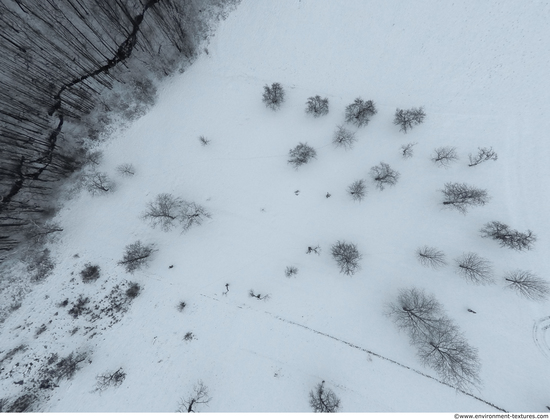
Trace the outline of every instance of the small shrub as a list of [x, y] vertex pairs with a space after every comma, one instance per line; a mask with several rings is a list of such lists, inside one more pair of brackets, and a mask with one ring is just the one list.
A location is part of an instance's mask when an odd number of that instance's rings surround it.
[[256, 294], [252, 288], [249, 292], [249, 296], [257, 299], [258, 300], [262, 300], [266, 301], [270, 299], [270, 295], [268, 294]]
[[334, 133], [332, 143], [337, 147], [342, 147], [345, 149], [351, 149], [357, 140], [354, 132], [347, 130], [344, 126], [340, 125]]
[[366, 195], [367, 190], [365, 182], [363, 179], [355, 181], [348, 187], [348, 192], [354, 201], [362, 201]]
[[100, 267], [97, 265], [93, 265], [89, 263], [87, 263], [84, 268], [80, 273], [83, 283], [88, 283], [95, 282], [100, 276]]
[[352, 243], [348, 243], [344, 241], [339, 241], [331, 247], [331, 251], [332, 255], [340, 269], [340, 272], [350, 276], [356, 273], [356, 271], [360, 268], [359, 263], [362, 257], [358, 250], [356, 245]]
[[68, 312], [71, 315], [76, 319], [77, 318], [85, 312], [88, 311], [87, 305], [89, 301], [88, 297], [84, 298], [81, 294], [77, 301], [73, 306]]
[[328, 102], [328, 98], [321, 98], [318, 94], [317, 96], [308, 98], [306, 105], [306, 113], [311, 114], [315, 117], [322, 116], [328, 114], [329, 109]]
[[43, 324], [38, 328], [36, 329], [35, 334], [35, 338], [36, 338], [47, 330], [47, 326], [44, 324]]
[[445, 146], [447, 147], [440, 147], [435, 149], [431, 159], [437, 166], [442, 167], [448, 168], [452, 163], [458, 160], [458, 155], [455, 147]]
[[315, 149], [305, 143], [299, 143], [295, 148], [290, 150], [288, 163], [292, 165], [296, 170], [300, 166], [307, 163], [312, 159], [315, 159], [317, 154]]
[[402, 145], [401, 148], [401, 154], [404, 159], [408, 159], [412, 157], [413, 155], [413, 147], [418, 143], [407, 143], [409, 144]]
[[289, 278], [293, 276], [296, 276], [298, 272], [298, 268], [294, 266], [287, 266], [285, 269], [285, 276]]
[[283, 87], [278, 83], [273, 83], [271, 87], [267, 85], [264, 86], [263, 101], [266, 106], [267, 107], [273, 110], [278, 110], [284, 101], [285, 99], [285, 93]]
[[129, 285], [129, 286], [125, 293], [128, 298], [133, 299], [137, 297], [140, 294], [141, 288], [139, 284], [134, 282], [130, 282]]
[[194, 339], [195, 338], [193, 333], [191, 332], [187, 332], [184, 337], [185, 342], [186, 341], [190, 341]]
[[356, 98], [354, 102], [346, 107], [345, 117], [345, 121], [354, 125], [358, 127], [366, 126], [369, 122], [371, 117], [377, 113], [375, 105], [372, 100], [364, 101], [360, 98]]
[[493, 147], [488, 148], [482, 147], [484, 148], [478, 148], [478, 151], [476, 155], [469, 154], [469, 162], [470, 162], [468, 166], [471, 167], [476, 166], [486, 161], [492, 160], [495, 161], [498, 159], [498, 154], [491, 148]]
[[128, 163], [125, 163], [120, 165], [116, 168], [118, 173], [122, 176], [128, 177], [131, 176], [135, 175], [135, 169], [133, 165]]
[[202, 146], [207, 146], [210, 142], [210, 140], [206, 138], [207, 137], [201, 135], [199, 138], [199, 140]]
[[183, 312], [183, 311], [187, 305], [185, 301], [180, 301], [177, 306], [177, 308], [179, 312]]

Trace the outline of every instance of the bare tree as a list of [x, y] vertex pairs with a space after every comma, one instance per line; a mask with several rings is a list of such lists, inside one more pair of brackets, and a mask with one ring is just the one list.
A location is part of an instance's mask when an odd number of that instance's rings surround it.
[[362, 257], [358, 250], [356, 245], [352, 243], [348, 243], [344, 241], [337, 241], [331, 248], [331, 252], [333, 257], [336, 261], [340, 269], [340, 272], [350, 276], [356, 273], [356, 271], [360, 268], [359, 263]]
[[458, 267], [457, 270], [460, 275], [470, 282], [477, 284], [488, 284], [494, 282], [493, 277], [492, 266], [489, 261], [472, 252], [463, 254], [460, 258], [455, 260]]
[[196, 226], [200, 226], [207, 218], [211, 218], [211, 215], [204, 207], [193, 202], [188, 202], [184, 201], [181, 209], [178, 216], [178, 220], [182, 229], [182, 233], [188, 231], [191, 227]]
[[285, 276], [289, 278], [297, 275], [298, 271], [298, 268], [294, 266], [287, 266], [285, 269]]
[[359, 127], [366, 126], [369, 122], [371, 117], [377, 113], [377, 110], [372, 100], [363, 101], [359, 96], [354, 102], [346, 107], [345, 116], [345, 122], [353, 124]]
[[530, 271], [526, 270], [520, 270], [518, 269], [506, 274], [504, 278], [507, 283], [507, 287], [515, 291], [519, 294], [531, 300], [547, 300], [550, 293], [550, 287], [549, 283]]
[[250, 289], [249, 292], [249, 296], [254, 298], [258, 300], [262, 300], [266, 301], [270, 299], [270, 294], [262, 294], [260, 293], [256, 294], [253, 289]]
[[484, 148], [478, 148], [478, 151], [476, 155], [469, 154], [469, 167], [472, 167], [484, 162], [491, 160], [495, 161], [499, 158], [497, 154], [491, 147], [487, 148], [483, 147]]
[[531, 250], [533, 245], [532, 245], [537, 239], [533, 232], [529, 230], [525, 233], [520, 232], [512, 229], [506, 224], [497, 221], [493, 221], [486, 224], [480, 231], [482, 237], [492, 239], [499, 242], [501, 247], [507, 247], [514, 250], [520, 251], [527, 250]]
[[273, 110], [278, 110], [285, 99], [285, 93], [283, 87], [278, 83], [273, 83], [270, 88], [268, 85], [264, 85], [263, 101], [267, 107]]
[[317, 384], [314, 390], [310, 391], [309, 398], [309, 403], [314, 412], [331, 413], [335, 413], [340, 409], [341, 401], [332, 390], [325, 388], [325, 382], [324, 379], [321, 383]]
[[315, 118], [321, 116], [328, 114], [329, 108], [329, 103], [328, 98], [321, 98], [318, 94], [317, 96], [308, 98], [306, 105], [306, 113], [312, 114]]
[[413, 147], [418, 143], [409, 143], [401, 146], [401, 154], [404, 159], [408, 159], [412, 157], [413, 155]]
[[431, 159], [437, 166], [446, 168], [450, 166], [450, 164], [458, 160], [458, 155], [455, 147], [444, 146], [446, 147], [440, 147], [435, 149]]
[[187, 412], [185, 413], [197, 412], [197, 406], [202, 405], [207, 405], [211, 400], [208, 389], [200, 379], [194, 386], [192, 394], [188, 398], [181, 398], [177, 412]]
[[382, 162], [377, 166], [372, 167], [370, 173], [372, 177], [376, 184], [376, 187], [381, 190], [384, 190], [386, 186], [392, 186], [396, 184], [400, 176], [400, 173], [392, 169], [388, 164]]
[[389, 303], [386, 313], [396, 324], [399, 329], [404, 331], [408, 334], [412, 344], [425, 340], [432, 332], [440, 327], [440, 323], [445, 319], [442, 308], [440, 304], [433, 295], [427, 295], [423, 290], [414, 288], [400, 290], [396, 303]]
[[115, 184], [109, 177], [106, 173], [102, 172], [95, 172], [85, 177], [85, 184], [86, 188], [90, 194], [95, 195], [101, 195], [106, 194], [114, 190]]
[[446, 183], [443, 190], [444, 198], [442, 204], [456, 209], [462, 213], [465, 214], [470, 206], [483, 206], [489, 201], [489, 197], [487, 191], [473, 187], [463, 183]]
[[25, 239], [32, 245], [37, 246], [44, 245], [49, 242], [54, 242], [56, 237], [58, 233], [64, 231], [57, 223], [53, 222], [46, 222], [42, 223], [31, 221], [30, 225], [29, 225], [25, 231]]
[[357, 140], [354, 132], [347, 130], [344, 126], [340, 125], [335, 132], [333, 138], [333, 144], [337, 147], [342, 147], [345, 149], [351, 149]]
[[121, 175], [126, 177], [133, 176], [135, 173], [135, 169], [133, 165], [128, 163], [120, 164], [117, 168], [117, 172]]
[[97, 381], [95, 390], [101, 392], [105, 390], [110, 387], [116, 387], [120, 386], [125, 379], [126, 378], [126, 374], [122, 368], [117, 369], [119, 370], [113, 371], [108, 371], [96, 376]]
[[477, 349], [469, 345], [456, 326], [448, 319], [440, 322], [439, 327], [431, 331], [428, 337], [424, 340], [417, 342], [418, 355], [423, 364], [430, 367], [436, 371], [443, 381], [461, 390], [468, 390], [473, 387], [478, 388], [481, 383], [479, 376], [480, 363]]
[[103, 152], [100, 150], [97, 150], [93, 151], [87, 151], [85, 154], [84, 160], [84, 164], [95, 166], [99, 165], [103, 159]]
[[361, 180], [354, 181], [348, 188], [348, 192], [351, 196], [354, 201], [361, 201], [365, 198], [367, 191], [366, 185], [364, 179], [359, 179]]
[[206, 146], [211, 142], [211, 141], [204, 136], [201, 135], [199, 138], [199, 140], [201, 144], [201, 145]]
[[422, 265], [436, 269], [446, 265], [445, 254], [441, 251], [435, 248], [426, 246], [422, 246], [416, 250], [417, 258]]
[[320, 255], [321, 249], [319, 245], [313, 247], [309, 246], [308, 247], [308, 251], [307, 249], [306, 254], [315, 253], [316, 255]]
[[295, 148], [290, 150], [288, 163], [292, 165], [296, 170], [300, 166], [307, 163], [312, 159], [315, 159], [317, 154], [315, 149], [305, 143], [299, 143]]
[[169, 231], [173, 228], [180, 217], [184, 204], [184, 200], [173, 196], [172, 194], [166, 193], [162, 193], [157, 195], [155, 199], [147, 204], [146, 210], [142, 216], [143, 219], [149, 221], [149, 224], [153, 227], [159, 226], [165, 232]]
[[397, 108], [395, 113], [394, 124], [400, 126], [400, 131], [406, 132], [415, 126], [420, 124], [423, 122], [426, 115], [422, 107], [418, 108], [413, 108], [406, 110], [401, 109]]
[[143, 267], [147, 266], [149, 260], [151, 256], [156, 250], [153, 244], [144, 245], [139, 240], [134, 243], [129, 245], [125, 247], [125, 253], [122, 259], [118, 263], [119, 265], [123, 265], [128, 273], [132, 273], [136, 270]]

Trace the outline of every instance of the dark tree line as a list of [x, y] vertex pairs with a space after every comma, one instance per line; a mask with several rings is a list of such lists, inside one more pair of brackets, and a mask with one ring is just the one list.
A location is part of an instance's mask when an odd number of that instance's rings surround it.
[[133, 100], [143, 100], [151, 79], [171, 74], [185, 60], [190, 61], [196, 56], [199, 43], [211, 34], [206, 19], [221, 16], [224, 4], [235, 4], [234, 0], [56, 0], [39, 1], [28, 0], [5, 0], [0, 3], [0, 260], [23, 240], [24, 230], [33, 223], [40, 225], [52, 214], [52, 198], [60, 181], [83, 165], [85, 153], [74, 138], [64, 131], [68, 124], [76, 127], [80, 137], [92, 136], [99, 129], [89, 124], [98, 120], [98, 112], [109, 111], [109, 105], [103, 100], [106, 91], [116, 87], [132, 91]]

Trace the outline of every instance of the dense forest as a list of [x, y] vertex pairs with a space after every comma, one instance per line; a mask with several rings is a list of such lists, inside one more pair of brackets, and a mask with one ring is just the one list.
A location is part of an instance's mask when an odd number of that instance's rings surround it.
[[23, 243], [45, 237], [61, 228], [47, 221], [55, 214], [57, 192], [62, 181], [86, 163], [86, 141], [97, 141], [112, 119], [113, 112], [130, 120], [143, 113], [144, 106], [153, 103], [156, 81], [177, 71], [182, 71], [197, 55], [202, 44], [211, 34], [212, 22], [223, 17], [238, 0], [0, 0], [0, 263]]

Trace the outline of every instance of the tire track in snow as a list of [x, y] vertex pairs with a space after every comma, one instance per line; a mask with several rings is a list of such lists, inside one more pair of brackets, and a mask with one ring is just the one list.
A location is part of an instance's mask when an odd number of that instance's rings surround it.
[[535, 322], [533, 329], [533, 339], [536, 345], [546, 358], [550, 359], [550, 347], [546, 338], [547, 331], [550, 327], [550, 316], [542, 318]]
[[[265, 311], [257, 311], [250, 307], [237, 305], [237, 308], [242, 309], [250, 309], [258, 312], [262, 312], [279, 321], [305, 329], [311, 332], [331, 339], [366, 353], [373, 357], [381, 359], [413, 372], [424, 377], [435, 381], [441, 384], [453, 389], [458, 392], [475, 399], [500, 411], [507, 413], [508, 411], [488, 401], [476, 396], [471, 393], [458, 388], [451, 385], [423, 372], [394, 360], [364, 348], [347, 341], [338, 338], [326, 333], [314, 329], [307, 326], [284, 318], [278, 315]], [[205, 295], [201, 293], [200, 296], [222, 303], [219, 299]], [[547, 321], [546, 328], [550, 328], [550, 316], [542, 319]]]

